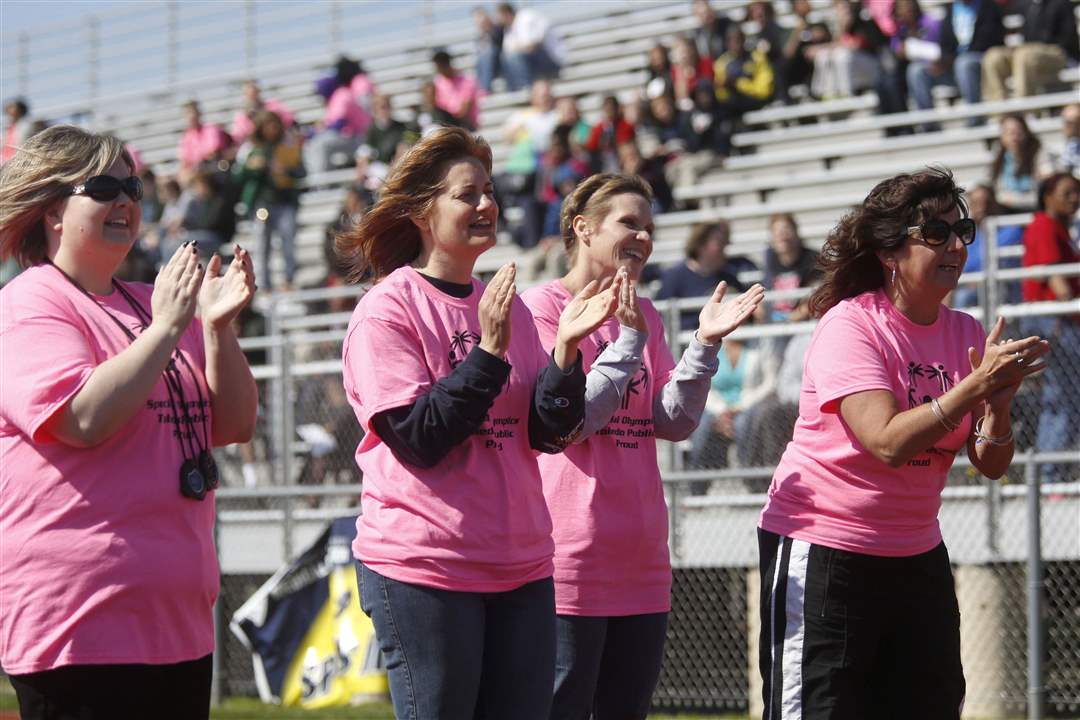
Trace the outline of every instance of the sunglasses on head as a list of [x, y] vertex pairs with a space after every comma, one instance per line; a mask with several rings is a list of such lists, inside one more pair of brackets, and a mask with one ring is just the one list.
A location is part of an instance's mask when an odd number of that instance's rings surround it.
[[976, 223], [969, 218], [962, 218], [951, 225], [945, 221], [938, 219], [929, 220], [921, 225], [906, 228], [909, 234], [915, 234], [929, 246], [941, 246], [947, 243], [952, 234], [956, 234], [964, 245], [969, 245], [974, 241], [976, 232]]
[[122, 180], [109, 175], [98, 175], [90, 178], [83, 183], [72, 187], [71, 195], [84, 195], [101, 202], [115, 200], [121, 192], [125, 193], [130, 199], [137, 202], [143, 198], [143, 186], [141, 180], [135, 176], [131, 176]]

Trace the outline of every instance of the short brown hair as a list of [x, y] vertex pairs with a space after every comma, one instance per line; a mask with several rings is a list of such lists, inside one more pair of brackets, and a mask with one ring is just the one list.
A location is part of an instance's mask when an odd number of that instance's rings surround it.
[[702, 249], [707, 243], [710, 236], [716, 231], [723, 231], [725, 235], [730, 241], [730, 225], [726, 219], [718, 219], [710, 223], [700, 224], [695, 226], [687, 240], [685, 248], [685, 253], [688, 258], [697, 260]]
[[583, 181], [563, 200], [560, 217], [560, 229], [567, 255], [573, 261], [577, 245], [577, 239], [572, 223], [577, 216], [585, 216], [590, 222], [599, 223], [608, 211], [612, 200], [615, 196], [628, 193], [639, 195], [651, 203], [654, 197], [649, 183], [639, 176], [629, 174], [601, 173], [589, 177]]
[[490, 176], [492, 165], [491, 149], [485, 140], [460, 128], [440, 128], [423, 137], [393, 166], [381, 189], [379, 199], [356, 226], [337, 235], [334, 245], [351, 282], [369, 278], [377, 280], [385, 277], [398, 268], [410, 263], [418, 257], [422, 248], [421, 235], [411, 218], [426, 216], [439, 192], [444, 189], [443, 183], [449, 163], [471, 158], [479, 161]]
[[13, 157], [0, 168], [0, 259], [15, 258], [24, 268], [43, 262], [47, 257], [47, 241], [43, 219], [50, 205], [70, 195], [72, 187], [91, 177], [105, 173], [120, 159], [134, 172], [134, 162], [121, 141], [113, 136], [96, 134], [71, 125], [56, 125], [37, 133], [25, 141]]

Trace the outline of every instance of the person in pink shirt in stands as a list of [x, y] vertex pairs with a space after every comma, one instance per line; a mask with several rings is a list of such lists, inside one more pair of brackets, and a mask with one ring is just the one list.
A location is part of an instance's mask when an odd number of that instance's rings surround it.
[[263, 100], [257, 79], [249, 79], [243, 83], [243, 107], [234, 114], [230, 134], [234, 143], [238, 146], [243, 144], [255, 130], [254, 118], [263, 110], [273, 112], [281, 119], [284, 128], [291, 128], [293, 124], [293, 115], [284, 104], [275, 99]]
[[956, 454], [965, 449], [976, 470], [992, 480], [1006, 473], [1014, 453], [1009, 406], [1024, 378], [1045, 368], [1049, 344], [1036, 336], [1002, 341], [1004, 320], [999, 319], [988, 336], [975, 318], [941, 304], [956, 287], [977, 228], [967, 215], [962, 193], [948, 171], [933, 168], [884, 180], [831, 231], [820, 257], [825, 279], [810, 300], [811, 313], [820, 319], [807, 350], [795, 433], [775, 471], [760, 520], [761, 617], [760, 664], [766, 720], [790, 717], [959, 719], [966, 688], [961, 664], [959, 611], [949, 560], [938, 519], [942, 491]]
[[320, 81], [319, 86], [326, 84], [325, 105], [320, 131], [305, 145], [305, 165], [311, 173], [321, 173], [331, 169], [338, 161], [351, 162], [354, 154], [371, 122], [369, 110], [371, 93], [375, 91], [358, 61], [343, 56], [335, 63], [333, 76]]
[[495, 244], [498, 211], [490, 178], [491, 150], [483, 139], [459, 128], [441, 128], [426, 135], [394, 165], [375, 204], [357, 226], [338, 236], [337, 246], [354, 280], [375, 281], [354, 311], [343, 346], [343, 387], [365, 433], [355, 455], [365, 477], [354, 551], [362, 609], [371, 616], [388, 671], [392, 701], [398, 718], [503, 718], [547, 720], [554, 674], [555, 626], [551, 525], [534, 452], [560, 452], [581, 426], [585, 380], [577, 345], [614, 312], [616, 285], [601, 291], [595, 282], [578, 294], [558, 323], [558, 339], [550, 355], [541, 344], [527, 308], [515, 294], [515, 266], [505, 264], [487, 285], [471, 277], [477, 257]]
[[258, 392], [230, 322], [252, 298], [254, 283], [251, 259], [240, 247], [226, 270], [216, 255], [203, 270], [195, 247], [184, 244], [163, 267], [153, 284], [121, 282], [114, 277], [139, 235], [142, 186], [120, 141], [61, 124], [32, 137], [0, 171], [0, 258], [16, 257], [27, 269], [0, 291], [0, 603], [0, 662], [14, 687], [23, 719], [165, 718], [191, 720], [208, 717], [214, 636], [213, 607], [220, 583], [214, 536], [216, 470], [211, 447], [249, 440], [254, 428]]
[[551, 348], [558, 335], [559, 319], [577, 292], [602, 278], [618, 273], [621, 299], [615, 314], [579, 344], [587, 374], [585, 424], [570, 446], [560, 455], [542, 455], [538, 460], [554, 529], [557, 650], [552, 720], [576, 720], [590, 718], [645, 719], [660, 672], [671, 600], [671, 575], [666, 504], [657, 460], [656, 437], [676, 441], [688, 438], [701, 418], [722, 339], [753, 313], [765, 294], [760, 284], [734, 299], [722, 303], [727, 284], [722, 281], [701, 310], [696, 334], [677, 366], [666, 343], [661, 316], [647, 299], [637, 299], [634, 287], [652, 251], [652, 193], [647, 183], [634, 175], [600, 174], [586, 179], [564, 200], [560, 225], [572, 268], [565, 277], [527, 290], [522, 298], [534, 316], [542, 344]]
[[434, 53], [432, 60], [437, 71], [433, 81], [435, 88], [435, 104], [458, 119], [467, 129], [476, 130], [479, 126], [479, 86], [474, 77], [459, 72], [453, 67], [450, 55], [444, 50], [439, 50]]
[[180, 164], [179, 176], [183, 185], [198, 170], [200, 165], [205, 162], [219, 159], [231, 144], [230, 138], [220, 126], [215, 124], [206, 124], [202, 122], [200, 107], [197, 101], [191, 99], [183, 107], [187, 121], [187, 128], [181, 138], [178, 148], [178, 157]]

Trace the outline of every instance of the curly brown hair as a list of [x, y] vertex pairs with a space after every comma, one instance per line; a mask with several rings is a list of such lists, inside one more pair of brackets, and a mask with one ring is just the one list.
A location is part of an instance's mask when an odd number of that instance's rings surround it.
[[823, 282], [809, 299], [812, 316], [819, 317], [843, 300], [884, 286], [884, 268], [876, 253], [880, 250], [900, 247], [907, 239], [907, 228], [945, 214], [958, 207], [966, 217], [967, 211], [962, 188], [956, 185], [951, 172], [944, 168], [929, 167], [920, 172], [898, 175], [878, 183], [856, 209], [844, 216], [830, 232], [817, 263], [824, 274]]
[[378, 200], [357, 225], [337, 235], [334, 243], [350, 283], [368, 279], [380, 280], [398, 268], [414, 261], [422, 250], [421, 234], [411, 218], [426, 216], [443, 186], [449, 163], [469, 158], [478, 159], [490, 176], [492, 165], [491, 149], [484, 139], [459, 128], [441, 128], [422, 138], [394, 165], [384, 183]]

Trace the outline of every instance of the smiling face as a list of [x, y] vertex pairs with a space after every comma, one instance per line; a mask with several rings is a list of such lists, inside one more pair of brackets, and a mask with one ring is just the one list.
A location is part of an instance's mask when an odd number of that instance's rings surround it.
[[625, 267], [631, 280], [638, 280], [653, 249], [652, 237], [655, 230], [650, 203], [645, 197], [635, 193], [623, 193], [611, 197], [607, 210], [598, 223], [583, 218], [574, 224], [579, 236], [577, 253], [579, 262], [587, 262], [591, 270], [590, 276], [595, 278], [613, 275], [620, 268]]
[[[140, 204], [121, 192], [113, 201], [97, 201], [86, 195], [73, 195], [58, 203], [47, 219], [50, 230], [50, 248], [63, 247], [66, 252], [95, 264], [114, 260], [117, 266], [133, 245], [138, 235], [141, 217]], [[121, 160], [117, 160], [106, 174], [122, 180], [132, 176], [131, 169]], [[55, 224], [55, 219], [59, 219], [60, 227], [57, 234]]]
[[495, 244], [498, 207], [494, 199], [492, 182], [482, 164], [474, 158], [463, 158], [449, 163], [442, 181], [442, 189], [435, 198], [426, 216], [414, 220], [421, 233], [425, 249], [457, 258], [476, 257]]
[[[914, 232], [898, 248], [879, 254], [886, 266], [887, 276], [891, 275], [891, 268], [894, 264], [897, 269], [896, 292], [911, 298], [934, 298], [939, 302], [949, 292], [956, 288], [968, 255], [967, 248], [953, 232], [942, 246], [932, 246], [919, 239]], [[938, 217], [951, 225], [963, 217], [959, 209], [955, 207]]]

